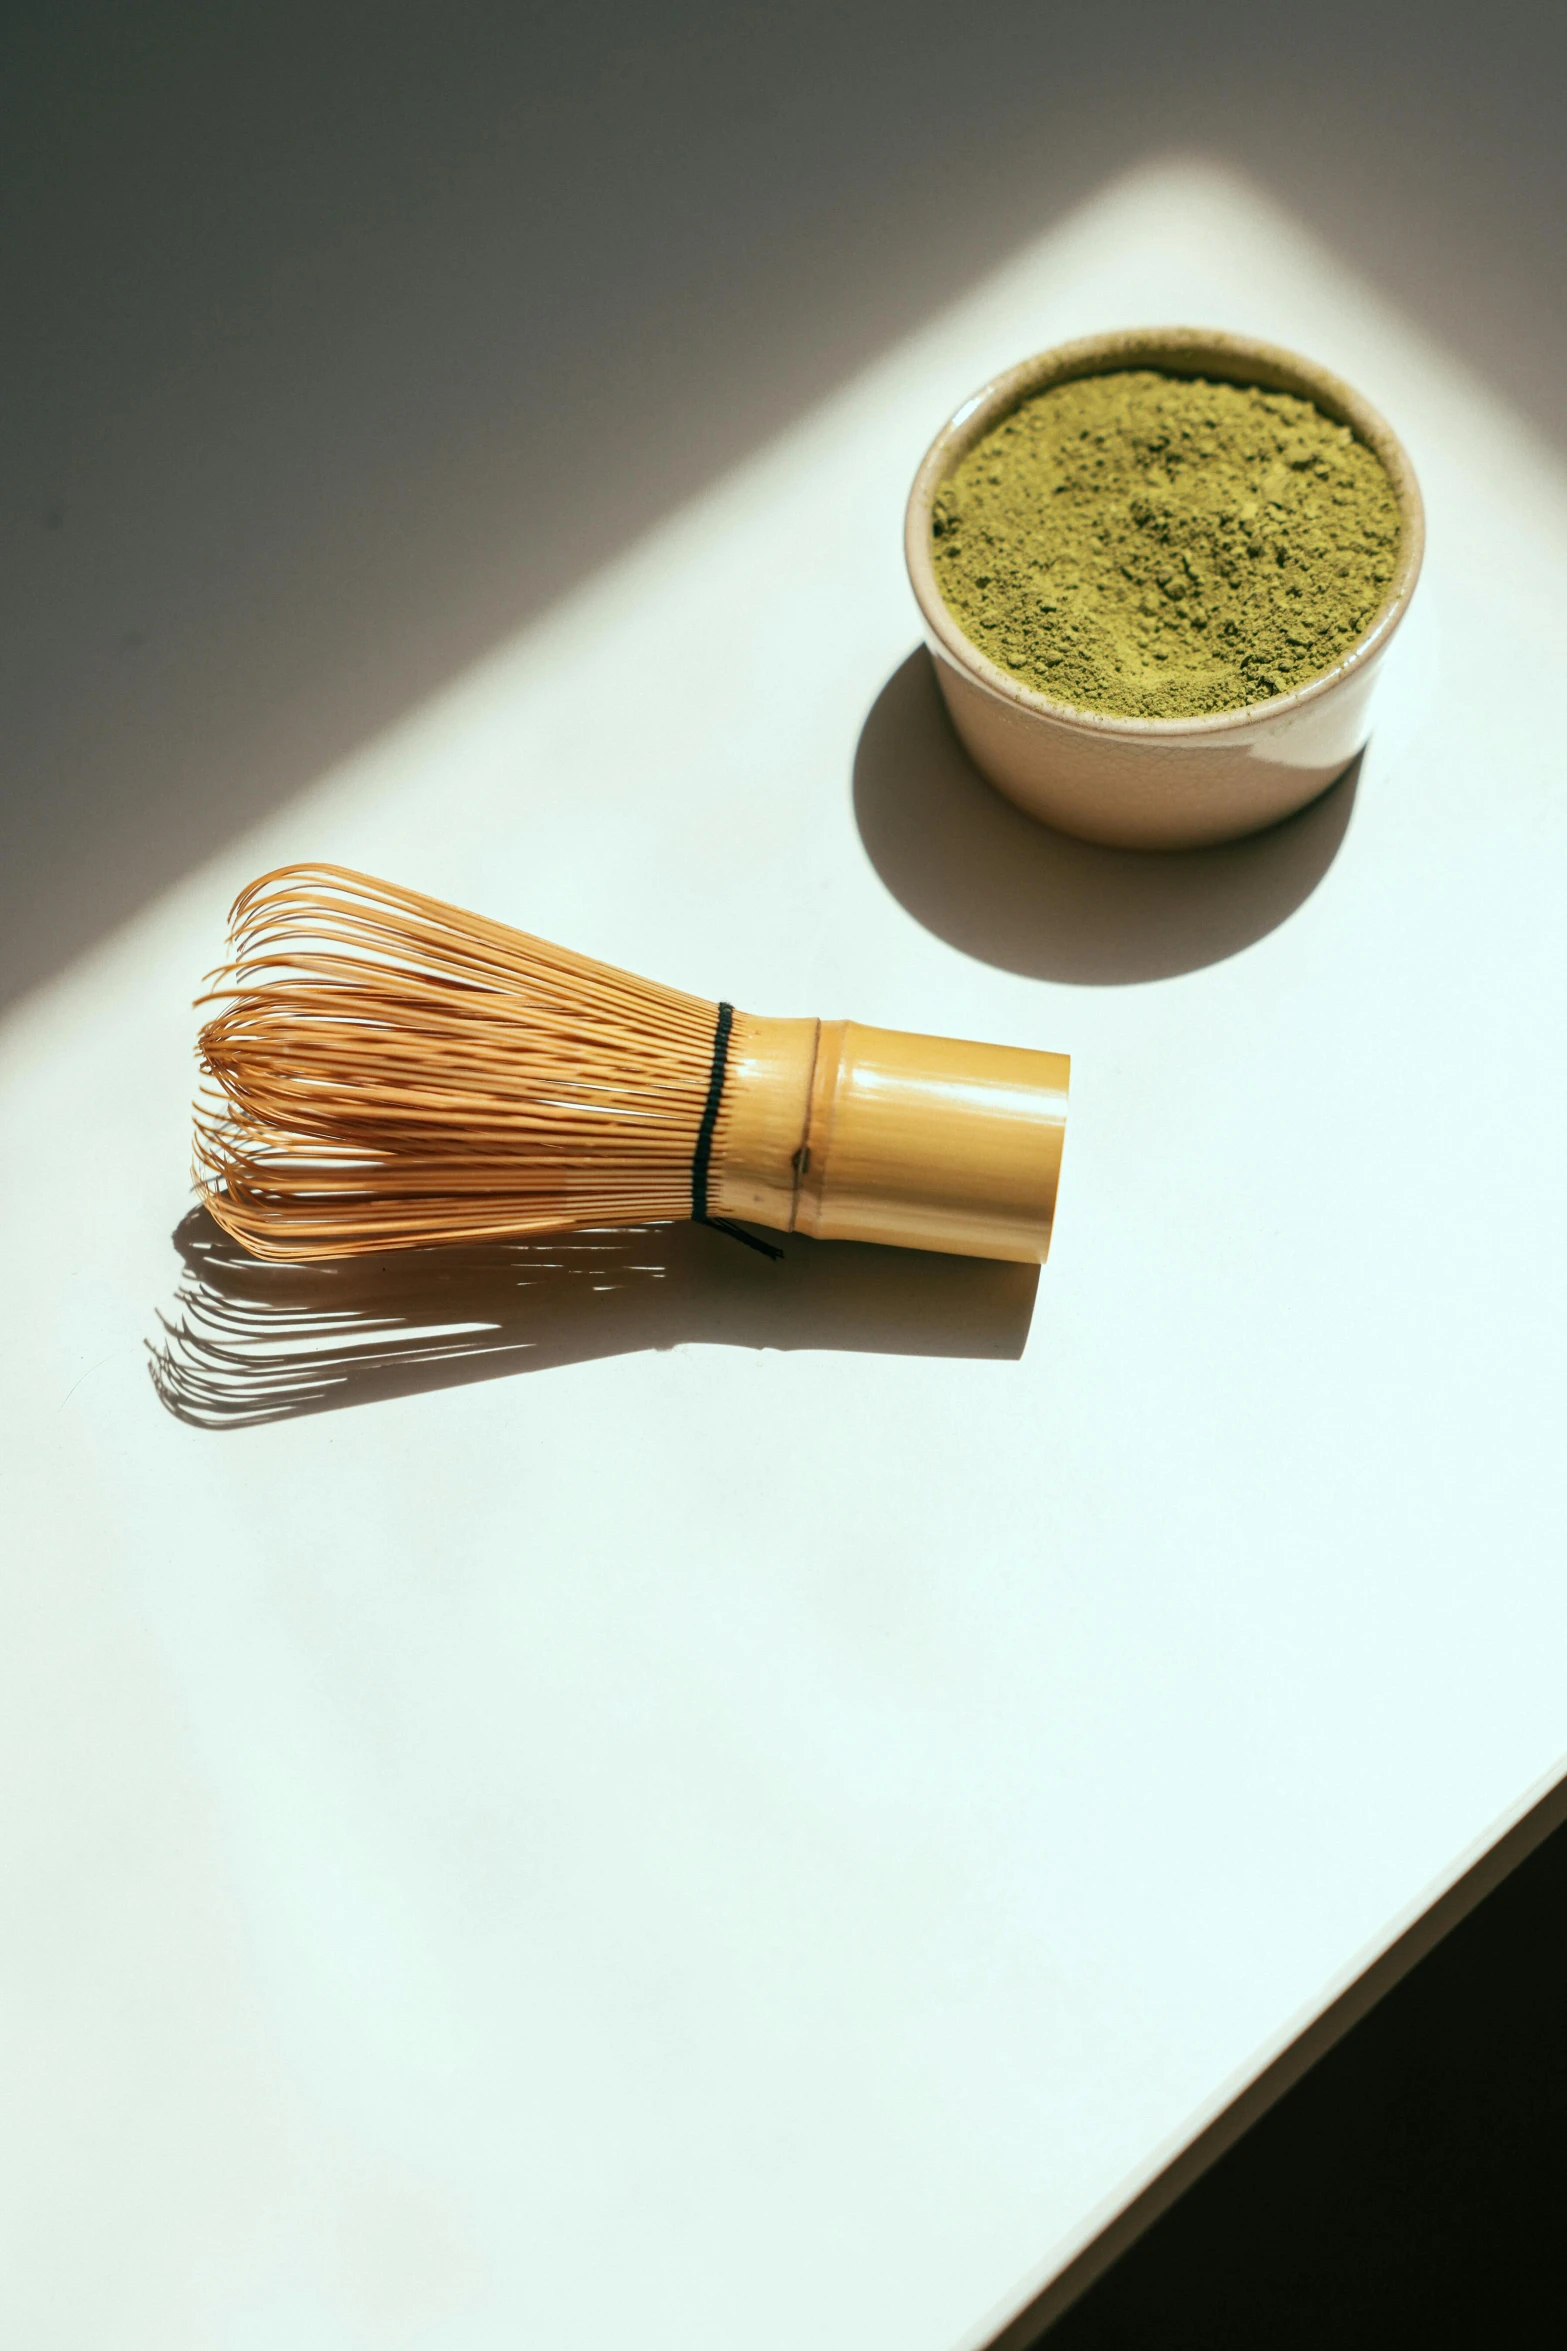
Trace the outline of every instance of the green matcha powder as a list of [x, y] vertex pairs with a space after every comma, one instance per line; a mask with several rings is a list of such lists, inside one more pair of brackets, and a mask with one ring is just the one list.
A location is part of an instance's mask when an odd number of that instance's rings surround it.
[[1228, 711], [1289, 691], [1329, 668], [1355, 643], [1382, 603], [1395, 565], [1401, 527], [1392, 484], [1375, 453], [1305, 399], [1285, 393], [1138, 370], [1069, 381], [1029, 398], [978, 443], [938, 492], [933, 515], [935, 576], [958, 626], [996, 665], [1053, 700], [1084, 709], [1151, 719]]

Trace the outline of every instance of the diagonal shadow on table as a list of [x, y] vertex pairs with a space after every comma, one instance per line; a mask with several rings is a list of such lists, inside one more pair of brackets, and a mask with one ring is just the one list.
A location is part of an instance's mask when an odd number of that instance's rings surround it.
[[172, 1235], [184, 1268], [174, 1305], [151, 1348], [153, 1384], [168, 1411], [194, 1427], [229, 1429], [523, 1372], [686, 1343], [1016, 1361], [1028, 1340], [1039, 1268], [787, 1235], [781, 1262], [768, 1261], [715, 1232], [684, 1223], [470, 1247], [414, 1250], [293, 1265], [256, 1260], [231, 1241], [203, 1208], [191, 1210]]
[[1275, 929], [1309, 897], [1338, 853], [1353, 811], [1359, 761], [1302, 813], [1247, 840], [1205, 850], [1150, 853], [1106, 848], [1072, 839], [1023, 814], [989, 785], [970, 761], [946, 715], [927, 652], [912, 653], [883, 688], [862, 729], [854, 764], [854, 809], [864, 848], [887, 888], [923, 926], [969, 955], [1028, 977], [1107, 986], [1169, 977], [1223, 960]]

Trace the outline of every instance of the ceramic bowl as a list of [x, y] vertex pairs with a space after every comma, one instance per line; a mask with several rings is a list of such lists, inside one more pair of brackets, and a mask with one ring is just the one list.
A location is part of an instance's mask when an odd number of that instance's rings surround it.
[[[1385, 421], [1360, 395], [1326, 370], [1280, 347], [1219, 331], [1169, 327], [1095, 336], [1055, 347], [1000, 374], [960, 406], [934, 441], [915, 478], [906, 515], [906, 559], [936, 674], [955, 728], [975, 763], [997, 788], [1029, 813], [1072, 835], [1117, 846], [1174, 849], [1221, 842], [1267, 827], [1315, 799], [1352, 761], [1368, 739], [1372, 691], [1382, 659], [1414, 591], [1424, 545], [1423, 505], [1409, 457]], [[1383, 603], [1363, 635], [1331, 669], [1288, 693], [1233, 711], [1188, 718], [1149, 719], [1098, 713], [1055, 702], [999, 668], [963, 633], [940, 593], [931, 558], [933, 500], [940, 486], [984, 434], [1030, 395], [1062, 381], [1131, 367], [1266, 386], [1307, 397], [1376, 452], [1393, 484], [1403, 524], [1397, 565]]]

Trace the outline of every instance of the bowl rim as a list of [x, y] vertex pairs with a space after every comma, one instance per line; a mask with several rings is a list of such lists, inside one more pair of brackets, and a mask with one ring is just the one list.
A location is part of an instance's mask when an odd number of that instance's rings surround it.
[[[1385, 418], [1358, 391], [1327, 369], [1286, 347], [1221, 329], [1169, 326], [1101, 332], [1048, 347], [993, 376], [953, 411], [930, 445], [914, 477], [905, 513], [905, 561], [932, 646], [975, 682], [1016, 709], [1092, 735], [1169, 741], [1231, 733], [1302, 712], [1380, 657], [1406, 609], [1421, 569], [1425, 539], [1423, 501], [1409, 455]], [[1222, 712], [1154, 718], [1094, 711], [1048, 698], [998, 666], [961, 630], [942, 596], [931, 558], [931, 512], [936, 492], [983, 435], [1033, 393], [1081, 377], [1147, 367], [1294, 392], [1352, 430], [1378, 456], [1392, 481], [1401, 521], [1400, 553], [1384, 599], [1361, 635], [1331, 668], [1280, 695]]]

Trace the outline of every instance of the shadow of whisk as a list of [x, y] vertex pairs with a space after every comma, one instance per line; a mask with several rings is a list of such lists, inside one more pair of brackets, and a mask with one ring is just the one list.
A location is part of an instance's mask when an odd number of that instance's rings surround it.
[[614, 1355], [691, 1344], [1016, 1360], [1028, 1340], [1038, 1268], [790, 1236], [781, 1262], [768, 1262], [714, 1232], [690, 1224], [585, 1232], [532, 1241], [282, 1265], [248, 1256], [202, 1209], [193, 1209], [171, 1236], [184, 1266], [174, 1303], [150, 1349], [153, 1383], [166, 1409], [193, 1427], [231, 1429]]

